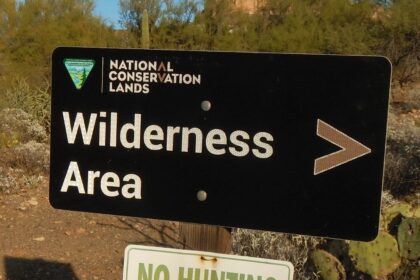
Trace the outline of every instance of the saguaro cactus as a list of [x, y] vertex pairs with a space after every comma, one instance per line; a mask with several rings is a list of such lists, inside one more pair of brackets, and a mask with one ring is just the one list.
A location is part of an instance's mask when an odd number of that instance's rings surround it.
[[149, 24], [148, 13], [146, 9], [143, 11], [142, 20], [142, 31], [141, 36], [142, 34], [141, 40], [142, 48], [148, 49], [149, 47], [150, 49], [150, 45], [149, 28]]

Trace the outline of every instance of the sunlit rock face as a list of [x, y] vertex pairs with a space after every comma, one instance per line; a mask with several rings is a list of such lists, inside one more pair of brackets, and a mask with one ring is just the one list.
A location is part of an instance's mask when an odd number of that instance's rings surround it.
[[265, 2], [265, 0], [232, 0], [234, 8], [240, 10], [241, 10], [250, 14], [252, 14], [256, 13], [257, 9], [263, 5], [263, 2]]

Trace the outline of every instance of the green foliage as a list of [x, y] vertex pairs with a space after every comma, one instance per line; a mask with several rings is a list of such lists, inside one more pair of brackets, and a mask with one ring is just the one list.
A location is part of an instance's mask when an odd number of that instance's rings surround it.
[[383, 22], [380, 42], [382, 50], [391, 60], [395, 68], [394, 71], [394, 77], [401, 85], [419, 78], [420, 74], [420, 22], [419, 18], [420, 10], [420, 1], [416, 0], [394, 0], [392, 6], [384, 12], [386, 14], [386, 18]]
[[204, 29], [202, 26], [195, 24], [185, 24], [167, 21], [164, 21], [159, 27], [158, 31], [154, 30], [151, 35], [152, 37], [152, 46], [155, 48], [191, 50], [196, 49], [208, 49], [208, 36], [204, 33]]
[[93, 0], [63, 0], [59, 1], [45, 0], [16, 1], [12, 0], [0, 0], [0, 108], [20, 108], [29, 113], [47, 128], [49, 127], [50, 94], [50, 67], [52, 50], [59, 46], [92, 46], [103, 47], [120, 45], [120, 38], [111, 27], [106, 26], [100, 18], [93, 16]]
[[261, 27], [263, 31], [260, 48], [264, 50], [271, 50], [291, 52], [341, 53], [371, 53], [369, 46], [372, 40], [368, 30], [373, 24], [369, 17], [373, 7], [370, 3], [364, 2], [353, 4], [349, 1], [332, 0], [318, 1], [280, 1], [270, 0], [263, 9], [263, 13], [259, 15]]
[[413, 280], [420, 279], [420, 267], [413, 267], [410, 272], [410, 280]]
[[311, 258], [317, 270], [321, 276], [325, 280], [346, 280], [346, 275], [345, 270], [343, 266], [337, 258], [329, 253], [323, 250], [316, 250], [311, 253]]
[[304, 53], [369, 54], [380, 54], [389, 56], [394, 64], [394, 76], [402, 84], [415, 79], [420, 74], [419, 51], [419, 23], [417, 16], [420, 12], [420, 2], [415, 0], [381, 1], [305, 0], [266, 0], [256, 13], [252, 15], [234, 8], [231, 0], [120, 0], [121, 22], [128, 32], [120, 32], [121, 37], [119, 44], [126, 47], [142, 47], [142, 31], [143, 11], [147, 9], [150, 35], [150, 47], [162, 49], [197, 49], [243, 51], [270, 51]]
[[[418, 74], [418, 47], [419, 37], [417, 16], [420, 12], [419, 0], [401, 0], [392, 2], [370, 1], [310, 0], [266, 0], [257, 13], [251, 15], [233, 8], [231, 0], [209, 0], [205, 1], [191, 0], [176, 1], [172, 0], [119, 0], [122, 11], [122, 23], [130, 32], [132, 38], [141, 38], [142, 11], [147, 8], [149, 14], [151, 47], [165, 49], [195, 49], [249, 51], [264, 51], [351, 54], [380, 54], [389, 55], [397, 69], [393, 71], [401, 82], [412, 79]], [[133, 39], [131, 47], [141, 47], [141, 42]]]
[[143, 11], [142, 22], [142, 48], [149, 49], [150, 47], [149, 28], [149, 24], [148, 13], [146, 9]]
[[4, 45], [11, 29], [15, 24], [16, 16], [16, 11], [15, 9], [16, 5], [16, 1], [14, 0], [0, 0], [0, 48], [4, 47]]
[[419, 261], [420, 259], [420, 218], [403, 218], [401, 223], [398, 229], [398, 242], [400, 250], [400, 254], [401, 256], [410, 260]]
[[129, 38], [128, 43], [130, 47], [141, 47], [143, 13], [147, 9], [150, 35], [150, 47], [165, 49], [196, 49], [201, 47], [207, 39], [202, 30], [194, 21], [200, 15], [199, 7], [201, 0], [120, 0], [121, 16], [121, 23], [129, 32], [128, 36]]
[[93, 9], [93, 0], [64, 0], [58, 1], [44, 0], [18, 1], [8, 1], [8, 9], [3, 12], [6, 18], [10, 16], [5, 37], [0, 36], [0, 56], [4, 56], [8, 64], [4, 64], [2, 73], [5, 77], [20, 76], [27, 78], [30, 83], [39, 85], [43, 83], [45, 79], [49, 79], [50, 71], [49, 66], [53, 49], [59, 46], [96, 46], [100, 47], [117, 46], [117, 40], [111, 28], [106, 26], [101, 19], [92, 15]]
[[124, 27], [128, 30], [132, 32], [136, 33], [137, 37], [140, 38], [141, 27], [143, 12], [145, 10], [149, 11], [148, 12], [149, 21], [152, 26], [155, 26], [157, 22], [161, 20], [163, 9], [163, 1], [159, 0], [120, 0], [121, 17], [121, 21]]
[[387, 276], [398, 268], [401, 262], [398, 252], [398, 247], [397, 242], [393, 236], [385, 232], [380, 232], [377, 238], [371, 242], [361, 242], [351, 241], [349, 245], [349, 254], [355, 265], [359, 270], [372, 276], [373, 279], [380, 279]]
[[2, 147], [6, 147], [8, 148], [13, 147], [19, 144], [19, 140], [20, 136], [18, 134], [14, 133], [9, 133], [2, 131], [0, 133], [0, 148]]
[[19, 108], [28, 113], [47, 129], [49, 129], [50, 123], [49, 117], [50, 115], [50, 87], [48, 81], [44, 82], [42, 87], [31, 87], [25, 78], [14, 78], [2, 97], [0, 94], [0, 109], [5, 108]]

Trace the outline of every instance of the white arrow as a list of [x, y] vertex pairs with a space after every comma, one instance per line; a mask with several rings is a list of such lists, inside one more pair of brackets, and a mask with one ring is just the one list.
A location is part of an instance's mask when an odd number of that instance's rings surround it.
[[317, 122], [317, 135], [322, 138], [336, 145], [342, 149], [338, 151], [315, 159], [314, 170], [314, 175], [317, 175], [341, 165], [370, 153], [372, 150], [359, 142], [333, 127], [322, 120], [318, 119]]

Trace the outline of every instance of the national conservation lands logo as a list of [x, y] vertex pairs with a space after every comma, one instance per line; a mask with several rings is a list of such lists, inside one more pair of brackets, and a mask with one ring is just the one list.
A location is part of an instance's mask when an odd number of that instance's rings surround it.
[[191, 86], [196, 85], [201, 85], [201, 74], [195, 73], [178, 72], [175, 65], [171, 61], [163, 60], [151, 60], [119, 59], [112, 59], [111, 57], [105, 65], [105, 71], [104, 75], [108, 80], [108, 91], [111, 93], [137, 93], [147, 94], [151, 92], [154, 84], [167, 84]]
[[66, 58], [68, 59], [64, 59], [64, 64], [76, 88], [76, 89], [80, 90], [82, 88], [95, 64], [95, 61], [90, 59], [78, 59]]
[[[202, 77], [200, 73], [193, 73], [177, 72], [176, 67], [169, 61], [123, 59], [115, 59], [102, 57], [100, 68], [101, 70], [101, 82], [100, 89], [101, 93], [107, 92], [113, 94], [122, 93], [147, 94], [152, 91], [153, 84], [168, 84], [192, 86], [197, 86], [201, 85]], [[64, 58], [64, 64], [75, 87], [78, 90], [82, 89], [92, 70], [95, 65], [95, 60], [91, 59], [69, 58]]]

